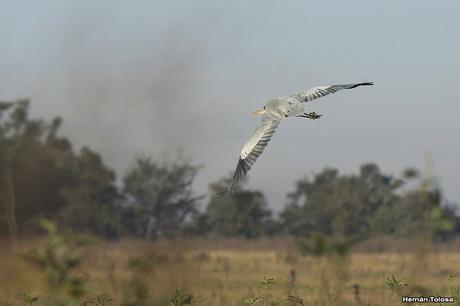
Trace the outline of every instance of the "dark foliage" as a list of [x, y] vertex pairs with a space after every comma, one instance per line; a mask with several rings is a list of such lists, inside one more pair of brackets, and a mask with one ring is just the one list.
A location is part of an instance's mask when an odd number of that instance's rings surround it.
[[154, 162], [148, 158], [140, 158], [136, 160], [136, 164], [128, 173], [124, 179], [124, 191], [132, 201], [126, 209], [128, 214], [133, 217], [135, 223], [128, 226], [133, 230], [132, 234], [139, 235], [144, 237], [173, 236], [184, 234], [184, 231], [188, 226], [192, 217], [197, 214], [197, 205], [200, 197], [195, 196], [192, 190], [192, 184], [195, 177], [198, 172], [199, 167], [191, 165], [188, 161], [179, 160], [173, 163], [162, 163]]
[[127, 235], [149, 238], [191, 235], [202, 236], [211, 235], [253, 238], [287, 233], [301, 237], [300, 242], [305, 250], [314, 253], [325, 240], [332, 246], [339, 246], [345, 242], [360, 240], [373, 234], [385, 234], [400, 237], [422, 236], [428, 239], [448, 239], [460, 231], [460, 223], [453, 205], [443, 200], [442, 192], [432, 177], [424, 175], [417, 169], [407, 168], [399, 178], [385, 174], [374, 164], [363, 165], [358, 174], [344, 175], [333, 169], [325, 169], [312, 177], [299, 180], [288, 197], [289, 203], [275, 219], [262, 191], [249, 189], [244, 178], [238, 191], [221, 198], [214, 196], [229, 185], [231, 175], [210, 184], [210, 196], [204, 212], [198, 209], [203, 197], [195, 195], [192, 187], [195, 178], [201, 168], [182, 158], [163, 162], [147, 158], [138, 158], [123, 178], [122, 186], [118, 186], [115, 172], [106, 166], [101, 156], [90, 148], [74, 149], [70, 140], [58, 134], [63, 120], [58, 118], [48, 121], [29, 117], [29, 100], [0, 102], [0, 234], [9, 234], [12, 239], [19, 235], [35, 234], [39, 229], [37, 221], [44, 217], [56, 222], [59, 226], [112, 239]]

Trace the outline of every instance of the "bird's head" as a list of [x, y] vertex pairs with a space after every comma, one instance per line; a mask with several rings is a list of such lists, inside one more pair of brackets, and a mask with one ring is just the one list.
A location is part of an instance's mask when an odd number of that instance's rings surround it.
[[263, 106], [265, 107], [259, 109], [252, 114], [258, 115], [262, 115], [266, 113], [266, 106]]

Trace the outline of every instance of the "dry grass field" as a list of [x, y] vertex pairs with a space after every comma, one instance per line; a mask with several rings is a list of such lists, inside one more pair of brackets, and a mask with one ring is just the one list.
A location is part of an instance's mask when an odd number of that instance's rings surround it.
[[[301, 256], [291, 241], [286, 239], [252, 241], [236, 240], [175, 240], [151, 242], [136, 240], [124, 240], [116, 242], [95, 242], [75, 248], [72, 254], [81, 260], [81, 264], [67, 272], [83, 282], [82, 293], [72, 295], [58, 284], [53, 287], [49, 281], [49, 267], [33, 264], [27, 256], [45, 242], [41, 239], [19, 241], [13, 251], [2, 251], [0, 255], [0, 305], [25, 305], [23, 293], [40, 298], [33, 305], [178, 305], [170, 301], [175, 289], [181, 288], [194, 295], [194, 305], [250, 305], [252, 300], [244, 298], [252, 297], [254, 305], [323, 305], [400, 305], [401, 294], [451, 296], [458, 293], [460, 268], [460, 253], [457, 246], [436, 246], [420, 243], [393, 245], [390, 249], [385, 242], [376, 241], [353, 251], [349, 256], [340, 258], [335, 256], [323, 257]], [[88, 299], [102, 294], [112, 297], [107, 302]], [[53, 260], [58, 261], [68, 249], [57, 249]], [[274, 278], [274, 284], [260, 284], [265, 278]], [[257, 296], [265, 297], [265, 301], [257, 302]], [[5, 240], [2, 245], [2, 250], [7, 249]]]

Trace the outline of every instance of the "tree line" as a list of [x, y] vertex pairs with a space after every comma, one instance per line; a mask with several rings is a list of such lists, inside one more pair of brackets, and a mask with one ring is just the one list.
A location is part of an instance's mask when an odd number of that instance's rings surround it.
[[[287, 204], [278, 215], [273, 214], [262, 191], [249, 189], [245, 179], [234, 196], [216, 197], [217, 193], [228, 186], [231, 175], [210, 183], [208, 198], [195, 192], [191, 186], [201, 167], [186, 159], [179, 157], [171, 161], [159, 161], [148, 157], [136, 158], [134, 164], [120, 180], [99, 154], [87, 146], [76, 150], [69, 139], [59, 134], [62, 121], [59, 117], [49, 121], [29, 117], [29, 100], [0, 102], [0, 235], [21, 236], [37, 234], [39, 220], [47, 218], [64, 227], [112, 239], [127, 236], [149, 238], [187, 236], [221, 236], [255, 238], [263, 236], [292, 235], [306, 237], [319, 234], [329, 237], [349, 238], [380, 234], [392, 235], [398, 237], [412, 237], [422, 234], [434, 239], [448, 239], [460, 231], [460, 221], [453, 204], [444, 200], [441, 190], [430, 177], [423, 177], [417, 169], [408, 168], [398, 177], [383, 173], [376, 164], [362, 164], [358, 174], [342, 174], [336, 169], [327, 168], [313, 176], [299, 179], [287, 195]], [[199, 209], [204, 202], [205, 208]]]

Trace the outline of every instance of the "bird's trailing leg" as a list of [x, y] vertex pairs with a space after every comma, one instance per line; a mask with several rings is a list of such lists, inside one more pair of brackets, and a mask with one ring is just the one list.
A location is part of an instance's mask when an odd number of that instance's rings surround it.
[[305, 113], [301, 115], [297, 116], [300, 117], [306, 118], [314, 120], [318, 119], [323, 115], [318, 114], [315, 112], [310, 112], [309, 114]]

